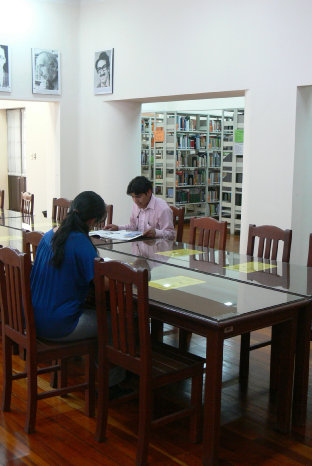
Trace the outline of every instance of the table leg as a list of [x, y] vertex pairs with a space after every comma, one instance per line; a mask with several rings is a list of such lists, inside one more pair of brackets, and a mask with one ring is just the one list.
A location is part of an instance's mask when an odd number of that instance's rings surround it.
[[305, 425], [307, 406], [308, 387], [309, 379], [309, 361], [310, 351], [311, 329], [312, 303], [302, 309], [298, 310], [297, 338], [296, 347], [295, 371], [294, 384], [293, 407], [293, 426]]
[[203, 442], [203, 464], [207, 466], [217, 464], [218, 458], [218, 453], [220, 429], [221, 390], [222, 386], [223, 343], [223, 329], [217, 331], [209, 330], [206, 336], [206, 359], [205, 382], [204, 407], [204, 419]]
[[277, 392], [277, 416], [276, 427], [280, 432], [285, 433], [290, 432], [291, 424], [291, 415], [293, 388], [295, 351], [297, 320], [295, 315], [294, 318], [274, 326], [272, 330], [272, 351], [275, 351], [274, 359], [277, 364], [275, 364], [275, 369], [277, 372], [275, 376]]

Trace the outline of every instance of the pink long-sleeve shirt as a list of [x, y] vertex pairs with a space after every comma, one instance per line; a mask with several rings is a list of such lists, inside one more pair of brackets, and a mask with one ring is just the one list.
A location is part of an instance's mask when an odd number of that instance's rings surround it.
[[173, 223], [173, 215], [171, 210], [167, 203], [163, 199], [157, 198], [152, 194], [150, 201], [145, 209], [139, 208], [134, 202], [130, 218], [130, 223], [126, 225], [119, 225], [119, 230], [130, 230], [143, 232], [149, 229], [155, 229], [156, 234], [156, 238], [162, 238], [170, 240], [175, 239], [175, 231]]

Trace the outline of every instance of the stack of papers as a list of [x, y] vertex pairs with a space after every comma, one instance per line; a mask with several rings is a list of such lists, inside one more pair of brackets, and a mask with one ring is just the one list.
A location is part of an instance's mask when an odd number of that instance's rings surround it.
[[105, 230], [97, 230], [89, 232], [89, 236], [97, 236], [101, 238], [111, 239], [118, 240], [128, 241], [142, 236], [142, 232], [138, 231], [122, 230], [115, 231]]

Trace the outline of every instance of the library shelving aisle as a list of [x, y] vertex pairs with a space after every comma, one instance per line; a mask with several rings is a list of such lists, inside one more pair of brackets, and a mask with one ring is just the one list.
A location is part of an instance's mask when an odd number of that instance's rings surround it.
[[243, 174], [243, 145], [244, 109], [231, 109], [223, 111], [222, 140], [222, 149], [221, 170], [222, 174], [220, 182], [221, 204], [220, 220], [226, 220], [231, 234], [233, 234], [240, 231], [241, 217], [242, 190]]
[[152, 180], [155, 195], [161, 197], [167, 201], [169, 205], [185, 206], [185, 218], [196, 216], [211, 216], [217, 219], [228, 220], [230, 232], [240, 231], [241, 196], [242, 190], [242, 157], [243, 125], [244, 111], [240, 109], [232, 109], [203, 113], [195, 113], [171, 111], [142, 115], [141, 132], [141, 173]]

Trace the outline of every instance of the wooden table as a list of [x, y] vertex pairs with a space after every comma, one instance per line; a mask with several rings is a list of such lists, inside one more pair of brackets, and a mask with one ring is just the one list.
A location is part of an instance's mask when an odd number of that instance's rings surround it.
[[[151, 317], [206, 337], [207, 344], [205, 376], [203, 455], [203, 464], [216, 464], [218, 456], [222, 378], [223, 350], [223, 343], [225, 339], [241, 334], [270, 326], [274, 328], [274, 342], [273, 346], [274, 356], [278, 362], [277, 411], [276, 427], [280, 431], [286, 433], [290, 431], [293, 387], [294, 356], [296, 352], [296, 361], [304, 360], [306, 348], [304, 344], [300, 345], [296, 339], [297, 331], [298, 315], [304, 315], [307, 320], [311, 319], [311, 304], [310, 299], [287, 293], [255, 286], [251, 284], [219, 277], [154, 261], [138, 258], [111, 250], [101, 249], [101, 256], [111, 259], [124, 261], [134, 265], [138, 262], [150, 270], [151, 278], [149, 290]], [[297, 395], [294, 399], [294, 409], [301, 410], [300, 400]], [[300, 393], [302, 381], [298, 375], [296, 391]], [[163, 288], [157, 288], [152, 286], [158, 280], [162, 280]], [[182, 277], [177, 288], [172, 288], [177, 276]]]

